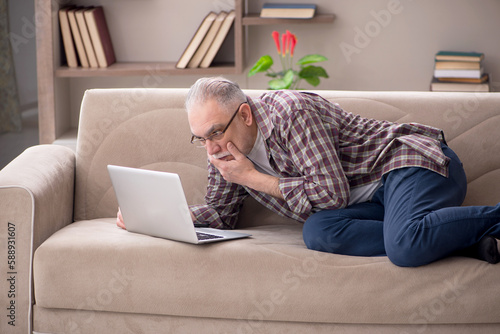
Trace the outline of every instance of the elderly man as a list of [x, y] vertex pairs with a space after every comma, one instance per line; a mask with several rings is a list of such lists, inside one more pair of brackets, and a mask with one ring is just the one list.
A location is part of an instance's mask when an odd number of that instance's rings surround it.
[[478, 258], [495, 264], [500, 261], [496, 238], [500, 237], [500, 205], [493, 207], [460, 207], [466, 195], [466, 178], [460, 160], [446, 144], [442, 133], [439, 129], [419, 124], [401, 124], [362, 118], [346, 111], [315, 94], [291, 91], [268, 92], [257, 98], [247, 97], [236, 83], [220, 78], [200, 78], [190, 89], [186, 102], [193, 144], [207, 149], [209, 178], [205, 205], [191, 206], [193, 220], [207, 223], [216, 228], [234, 228], [242, 201], [249, 195], [268, 208], [282, 215], [304, 223], [303, 236], [308, 249], [347, 255], [368, 256], [387, 255], [394, 264], [401, 266], [420, 266], [457, 253]]

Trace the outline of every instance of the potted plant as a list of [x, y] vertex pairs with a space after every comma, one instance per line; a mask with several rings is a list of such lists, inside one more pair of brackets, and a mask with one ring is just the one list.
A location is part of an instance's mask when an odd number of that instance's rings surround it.
[[[298, 60], [297, 64], [293, 64], [294, 51], [297, 43], [297, 39], [295, 35], [286, 30], [282, 35], [277, 31], [273, 31], [272, 36], [274, 40], [281, 63], [282, 70], [277, 72], [272, 69], [273, 61], [272, 57], [268, 55], [262, 56], [249, 71], [248, 75], [249, 77], [261, 72], [265, 72], [265, 75], [272, 78], [268, 81], [269, 89], [273, 90], [284, 89], [299, 89], [299, 83], [303, 80], [315, 87], [319, 85], [320, 81], [320, 77], [327, 78], [329, 77], [327, 73], [323, 67], [312, 65], [329, 59], [319, 54], [313, 54], [307, 55]], [[299, 65], [298, 71], [294, 69], [294, 65]]]

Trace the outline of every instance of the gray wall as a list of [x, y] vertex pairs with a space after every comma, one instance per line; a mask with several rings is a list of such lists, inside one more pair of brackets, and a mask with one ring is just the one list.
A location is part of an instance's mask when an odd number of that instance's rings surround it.
[[[485, 70], [500, 81], [500, 1], [496, 0], [315, 0], [320, 11], [333, 13], [337, 16], [333, 24], [312, 26], [268, 27], [250, 27], [249, 44], [256, 47], [249, 51], [249, 62], [254, 62], [265, 50], [273, 55], [273, 44], [269, 36], [273, 28], [283, 31], [288, 28], [298, 36], [297, 52], [299, 56], [309, 52], [321, 53], [330, 59], [326, 66], [331, 78], [322, 85], [321, 89], [360, 90], [427, 90], [432, 77], [435, 53], [441, 50], [476, 51], [485, 53]], [[252, 79], [247, 82], [252, 87], [259, 86], [259, 81]], [[262, 1], [250, 1], [255, 4]], [[258, 4], [254, 9], [258, 11]]]
[[37, 100], [36, 60], [36, 34], [34, 20], [34, 0], [8, 0], [9, 14], [9, 20], [11, 44], [14, 59], [19, 98], [22, 110], [30, 109], [36, 104]]

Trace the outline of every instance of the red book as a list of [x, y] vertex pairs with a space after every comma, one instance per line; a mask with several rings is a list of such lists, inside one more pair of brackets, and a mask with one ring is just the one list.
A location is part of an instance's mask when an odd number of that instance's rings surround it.
[[116, 61], [115, 55], [110, 35], [106, 21], [103, 8], [102, 6], [98, 6], [89, 9], [84, 12], [85, 19], [87, 24], [92, 43], [95, 51], [99, 67], [103, 68], [107, 67]]

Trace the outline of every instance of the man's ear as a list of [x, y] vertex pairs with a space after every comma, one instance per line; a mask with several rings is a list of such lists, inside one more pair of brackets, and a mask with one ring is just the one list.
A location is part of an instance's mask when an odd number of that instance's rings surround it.
[[248, 126], [252, 125], [254, 121], [253, 116], [251, 109], [249, 105], [245, 103], [245, 104], [242, 105], [241, 108], [240, 114], [245, 124], [246, 125]]

